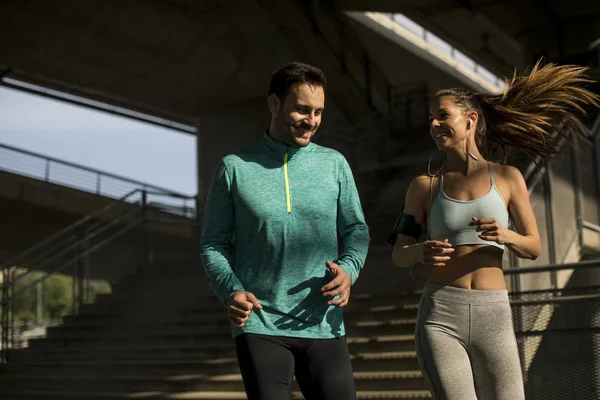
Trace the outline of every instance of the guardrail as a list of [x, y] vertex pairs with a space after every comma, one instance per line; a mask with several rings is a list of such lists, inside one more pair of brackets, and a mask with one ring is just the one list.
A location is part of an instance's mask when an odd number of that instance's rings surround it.
[[25, 176], [114, 199], [120, 199], [133, 190], [144, 190], [152, 193], [162, 201], [178, 208], [178, 212], [186, 209], [186, 216], [194, 218], [195, 214], [195, 197], [176, 192], [165, 188], [76, 164], [0, 143], [0, 170]]

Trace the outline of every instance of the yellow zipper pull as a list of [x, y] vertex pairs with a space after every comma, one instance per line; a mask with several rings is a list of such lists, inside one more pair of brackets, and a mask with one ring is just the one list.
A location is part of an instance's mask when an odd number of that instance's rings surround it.
[[284, 172], [285, 184], [286, 198], [287, 210], [288, 214], [291, 214], [291, 204], [290, 189], [289, 185], [288, 168], [288, 152], [286, 151], [284, 155]]

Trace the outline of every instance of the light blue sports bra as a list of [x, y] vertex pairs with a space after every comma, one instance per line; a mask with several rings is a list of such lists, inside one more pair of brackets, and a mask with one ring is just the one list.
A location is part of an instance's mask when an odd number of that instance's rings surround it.
[[443, 184], [443, 171], [440, 180], [440, 188], [438, 194], [431, 205], [427, 220], [428, 237], [432, 240], [448, 240], [453, 246], [482, 244], [504, 249], [504, 245], [478, 238], [481, 233], [476, 231], [477, 226], [467, 225], [472, 221], [472, 217], [481, 218], [494, 218], [506, 228], [509, 224], [509, 216], [505, 201], [495, 185], [491, 167], [488, 162], [488, 167], [491, 186], [489, 191], [483, 196], [477, 199], [466, 201], [454, 199], [446, 195]]

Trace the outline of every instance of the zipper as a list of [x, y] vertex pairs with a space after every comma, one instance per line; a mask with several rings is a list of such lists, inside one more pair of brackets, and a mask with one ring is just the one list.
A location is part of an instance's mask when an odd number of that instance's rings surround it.
[[286, 197], [287, 213], [291, 215], [291, 204], [290, 189], [289, 185], [288, 166], [288, 152], [286, 151], [284, 155], [284, 173], [285, 187]]

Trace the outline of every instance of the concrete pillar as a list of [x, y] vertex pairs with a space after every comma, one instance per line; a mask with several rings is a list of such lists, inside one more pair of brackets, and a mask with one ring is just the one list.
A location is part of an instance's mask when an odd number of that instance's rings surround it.
[[197, 135], [198, 197], [198, 210], [203, 210], [206, 198], [214, 170], [220, 160], [228, 154], [240, 150], [257, 142], [262, 136], [270, 124], [270, 115], [267, 103], [267, 95], [243, 101], [227, 107], [227, 109], [213, 114], [200, 117], [198, 123]]

